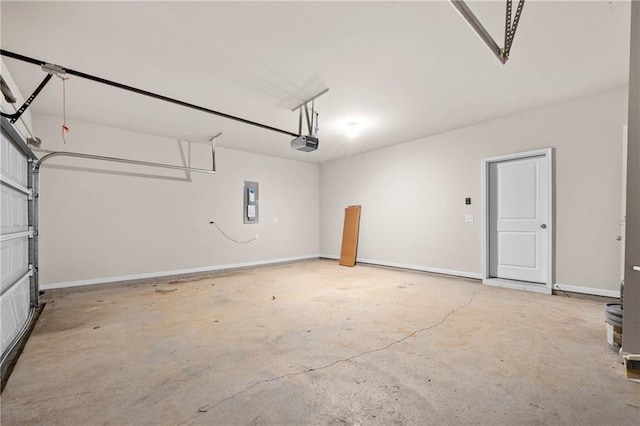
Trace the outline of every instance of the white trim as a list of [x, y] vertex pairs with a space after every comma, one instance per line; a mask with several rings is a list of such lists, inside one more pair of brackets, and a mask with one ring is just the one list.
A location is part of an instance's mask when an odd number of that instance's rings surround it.
[[529, 151], [507, 154], [486, 158], [483, 159], [483, 162], [487, 162], [491, 163], [496, 162], [500, 162], [539, 156], [546, 156], [553, 148], [543, 148]]
[[587, 294], [606, 297], [616, 298], [620, 298], [620, 291], [614, 290], [602, 289], [587, 287], [569, 285], [565, 284], [555, 283], [554, 285], [554, 289], [569, 292]]
[[552, 290], [544, 284], [540, 283], [530, 283], [512, 280], [496, 278], [486, 278], [482, 280], [483, 284], [491, 286], [512, 289], [521, 290], [538, 293], [545, 294], [552, 294]]
[[179, 270], [166, 271], [120, 276], [88, 279], [73, 281], [50, 283], [40, 285], [40, 289], [44, 290], [82, 286], [110, 283], [143, 279], [159, 278], [169, 276], [191, 274], [195, 273], [217, 271], [243, 268], [304, 260], [313, 259], [317, 259], [321, 255], [316, 254], [311, 255], [283, 258], [222, 265], [217, 265]]
[[621, 184], [621, 216], [619, 232], [620, 240], [620, 281], [624, 280], [625, 276], [626, 262], [625, 264], [626, 248], [626, 211], [627, 191], [628, 145], [628, 125], [624, 125], [623, 128], [622, 149]]
[[[397, 268], [442, 274], [475, 279], [482, 279], [482, 274], [469, 272], [437, 268], [426, 266], [406, 264], [386, 261], [357, 258], [356, 261], [360, 263], [370, 264]], [[320, 258], [333, 259], [338, 260], [340, 256], [333, 255], [321, 254]]]
[[[486, 158], [482, 160], [483, 215], [482, 238], [482, 266], [483, 270], [481, 276], [483, 282], [490, 280], [494, 281], [490, 285], [496, 285], [505, 284], [505, 287], [512, 288], [520, 288], [510, 280], [497, 280], [489, 276], [490, 272], [489, 257], [489, 223], [490, 219], [489, 210], [488, 190], [489, 180], [489, 167], [491, 163], [541, 156], [545, 157], [547, 162], [549, 191], [548, 189], [548, 220], [547, 227], [549, 236], [548, 241], [548, 267], [546, 287], [546, 293], [551, 295], [553, 286], [554, 256], [553, 245], [555, 232], [554, 229], [554, 207], [553, 203], [554, 197], [553, 150], [553, 147]], [[527, 291], [531, 285], [524, 284], [526, 288], [521, 288]]]

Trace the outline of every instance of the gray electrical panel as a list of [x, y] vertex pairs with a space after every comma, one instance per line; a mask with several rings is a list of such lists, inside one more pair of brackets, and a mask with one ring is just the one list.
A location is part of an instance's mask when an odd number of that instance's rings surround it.
[[259, 221], [259, 201], [258, 182], [245, 181], [244, 183], [243, 200], [244, 198], [243, 217], [243, 224], [257, 224]]

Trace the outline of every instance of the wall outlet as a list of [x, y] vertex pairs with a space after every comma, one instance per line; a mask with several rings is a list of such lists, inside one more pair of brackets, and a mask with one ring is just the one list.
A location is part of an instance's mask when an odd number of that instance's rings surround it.
[[472, 214], [468, 214], [466, 215], [465, 216], [465, 222], [473, 222], [474, 220], [474, 216]]

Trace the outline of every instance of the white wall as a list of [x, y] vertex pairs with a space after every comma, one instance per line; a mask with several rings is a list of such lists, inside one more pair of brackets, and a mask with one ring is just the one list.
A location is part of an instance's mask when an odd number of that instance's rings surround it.
[[[41, 222], [41, 280], [42, 284], [101, 281], [107, 278], [195, 269], [318, 255], [339, 256], [344, 206], [355, 204], [363, 205], [358, 258], [368, 260], [479, 277], [481, 272], [481, 158], [551, 146], [556, 149], [556, 283], [617, 292], [619, 284], [620, 246], [616, 239], [620, 217], [620, 178], [622, 125], [626, 123], [626, 87], [602, 94], [501, 119], [321, 165], [217, 148], [218, 175], [191, 174], [189, 182], [183, 172], [56, 157], [42, 171]], [[34, 128], [46, 149], [59, 149], [178, 164], [181, 160], [176, 140], [78, 122], [69, 122], [68, 145], [62, 145], [59, 118], [34, 115]], [[242, 181], [259, 180], [261, 221], [259, 225], [242, 225]], [[238, 245], [224, 239], [207, 221], [213, 217], [233, 238], [248, 239], [259, 233], [261, 239], [248, 245]], [[208, 146], [194, 144], [191, 155], [193, 167], [209, 167], [210, 157]], [[474, 223], [464, 223], [464, 214], [475, 214]], [[472, 197], [473, 205], [465, 206], [464, 197]]]
[[[45, 163], [41, 173], [40, 253], [41, 282], [45, 288], [57, 283], [103, 281], [108, 278], [249, 263], [319, 255], [319, 165], [220, 148], [216, 153], [218, 175], [192, 173], [188, 181], [185, 172], [68, 158], [54, 158]], [[43, 148], [72, 151], [175, 164], [182, 163], [177, 140], [73, 121], [68, 122], [71, 131], [67, 136], [68, 145], [62, 144], [60, 119], [34, 114], [34, 130], [43, 141]], [[242, 224], [243, 180], [258, 181], [260, 193], [260, 224]], [[207, 145], [192, 144], [192, 167], [211, 168], [211, 151]], [[231, 237], [244, 241], [259, 233], [260, 239], [244, 246], [227, 241], [208, 221], [212, 217]], [[182, 143], [185, 153], [188, 144]]]
[[[362, 205], [358, 258], [378, 263], [397, 264], [479, 277], [482, 271], [482, 189], [481, 158], [548, 147], [555, 147], [556, 211], [556, 283], [614, 291], [619, 290], [620, 243], [616, 241], [621, 215], [621, 196], [622, 128], [626, 121], [627, 89], [621, 88], [603, 94], [516, 115], [324, 164], [320, 167], [321, 255], [339, 256], [344, 207], [355, 204]], [[464, 221], [465, 214], [473, 214], [476, 220], [470, 224]], [[464, 205], [465, 197], [472, 197], [472, 206]]]

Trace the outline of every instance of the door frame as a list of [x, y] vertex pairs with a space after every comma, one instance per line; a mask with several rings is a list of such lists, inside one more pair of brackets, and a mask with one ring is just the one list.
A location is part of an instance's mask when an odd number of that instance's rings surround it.
[[626, 240], [626, 206], [627, 190], [628, 146], [628, 124], [623, 126], [622, 151], [622, 167], [621, 184], [622, 182], [621, 204], [620, 235], [621, 248], [620, 252], [621, 256], [620, 275], [620, 281], [624, 280], [625, 276], [625, 258], [626, 248], [625, 244]]
[[[553, 288], [554, 254], [555, 229], [554, 224], [554, 198], [553, 148], [545, 148], [529, 151], [509, 154], [482, 159], [483, 222], [482, 231], [482, 257], [483, 261], [482, 272], [482, 280], [483, 284], [548, 294], [552, 294]], [[548, 268], [546, 281], [544, 285], [500, 278], [490, 277], [490, 241], [489, 234], [490, 230], [489, 169], [491, 164], [500, 162], [537, 157], [544, 156], [547, 163], [549, 188], [548, 195], [548, 218], [547, 227], [549, 235], [547, 248], [548, 254]]]

